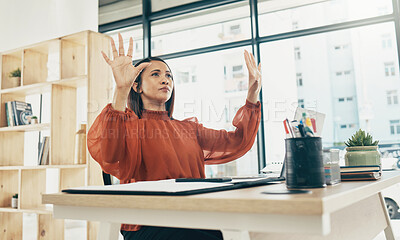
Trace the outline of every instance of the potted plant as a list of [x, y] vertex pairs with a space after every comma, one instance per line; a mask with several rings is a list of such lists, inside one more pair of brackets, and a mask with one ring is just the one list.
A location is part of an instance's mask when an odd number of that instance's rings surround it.
[[371, 135], [360, 129], [345, 143], [346, 145], [345, 164], [347, 166], [373, 165], [381, 165], [381, 159], [380, 161], [381, 156], [378, 150], [378, 145], [379, 141], [374, 141]]
[[13, 87], [15, 87], [20, 86], [21, 82], [21, 73], [20, 68], [17, 68], [17, 69], [9, 73], [11, 74], [9, 74], [10, 82], [11, 82]]

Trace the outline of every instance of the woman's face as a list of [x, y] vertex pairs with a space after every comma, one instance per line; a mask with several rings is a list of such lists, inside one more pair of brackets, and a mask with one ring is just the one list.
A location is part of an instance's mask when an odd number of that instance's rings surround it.
[[143, 102], [161, 103], [165, 103], [170, 99], [174, 85], [172, 74], [170, 70], [166, 64], [160, 61], [151, 61], [151, 64], [144, 69], [141, 76], [142, 78], [142, 82], [140, 91], [141, 93], [141, 97]]

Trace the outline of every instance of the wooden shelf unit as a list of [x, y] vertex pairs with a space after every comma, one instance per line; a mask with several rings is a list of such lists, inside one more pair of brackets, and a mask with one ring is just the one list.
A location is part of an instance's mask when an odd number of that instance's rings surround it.
[[[64, 221], [51, 218], [51, 207], [42, 204], [42, 194], [46, 193], [46, 188], [50, 182], [57, 183], [57, 190], [85, 185], [102, 185], [101, 169], [87, 153], [87, 162], [82, 164], [75, 164], [75, 135], [78, 126], [77, 113], [78, 106], [87, 105], [87, 109], [85, 113], [87, 121], [87, 131], [96, 117], [111, 99], [112, 95], [112, 71], [102, 58], [101, 51], [110, 53], [110, 37], [93, 31], [81, 32], [1, 53], [0, 62], [1, 77], [0, 84], [0, 223], [2, 221], [0, 238], [11, 239], [22, 239], [22, 225], [23, 213], [34, 213], [38, 215], [38, 239], [63, 239], [64, 233]], [[27, 97], [41, 94], [50, 94], [50, 100], [49, 109], [43, 109], [50, 112], [50, 122], [28, 125], [8, 127], [6, 118], [5, 103], [9, 101], [26, 101]], [[46, 131], [50, 138], [49, 165], [31, 166], [25, 165], [27, 156], [24, 156], [24, 141], [27, 145], [26, 133]], [[17, 86], [9, 77], [9, 72], [21, 68], [21, 83]], [[88, 223], [88, 239], [96, 239], [96, 224]], [[11, 208], [11, 197], [18, 192], [18, 205], [17, 209]], [[78, 87], [87, 90], [85, 99], [78, 99]], [[57, 172], [57, 178], [49, 179], [47, 172], [51, 170]]]

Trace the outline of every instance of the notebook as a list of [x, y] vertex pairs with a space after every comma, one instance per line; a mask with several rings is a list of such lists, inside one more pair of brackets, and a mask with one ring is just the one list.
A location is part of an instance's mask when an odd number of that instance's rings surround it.
[[219, 183], [213, 182], [176, 182], [175, 179], [162, 180], [158, 181], [145, 181], [126, 184], [99, 186], [87, 186], [65, 189], [62, 192], [74, 194], [103, 194], [126, 195], [154, 195], [177, 196], [184, 196], [197, 194], [246, 188], [277, 183], [285, 180], [285, 163], [284, 163], [279, 177], [265, 177], [261, 176], [246, 178], [232, 178], [232, 181]]

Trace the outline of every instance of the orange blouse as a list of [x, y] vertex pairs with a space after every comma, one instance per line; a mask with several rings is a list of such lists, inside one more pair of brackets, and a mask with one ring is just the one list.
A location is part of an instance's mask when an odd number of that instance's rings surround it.
[[[205, 178], [204, 164], [220, 164], [229, 162], [243, 156], [253, 145], [259, 126], [261, 115], [261, 105], [259, 101], [255, 104], [246, 100], [246, 104], [238, 110], [233, 120], [233, 125], [236, 131], [216, 130], [204, 127], [195, 117], [182, 120], [170, 120], [167, 111], [161, 111], [143, 110], [141, 119], [131, 110], [127, 108], [124, 112], [113, 109], [111, 103], [107, 105], [95, 120], [88, 132], [87, 141], [89, 153], [101, 166], [103, 171], [120, 179], [122, 183], [181, 178]], [[129, 231], [139, 230], [141, 226], [122, 224], [122, 230]]]

